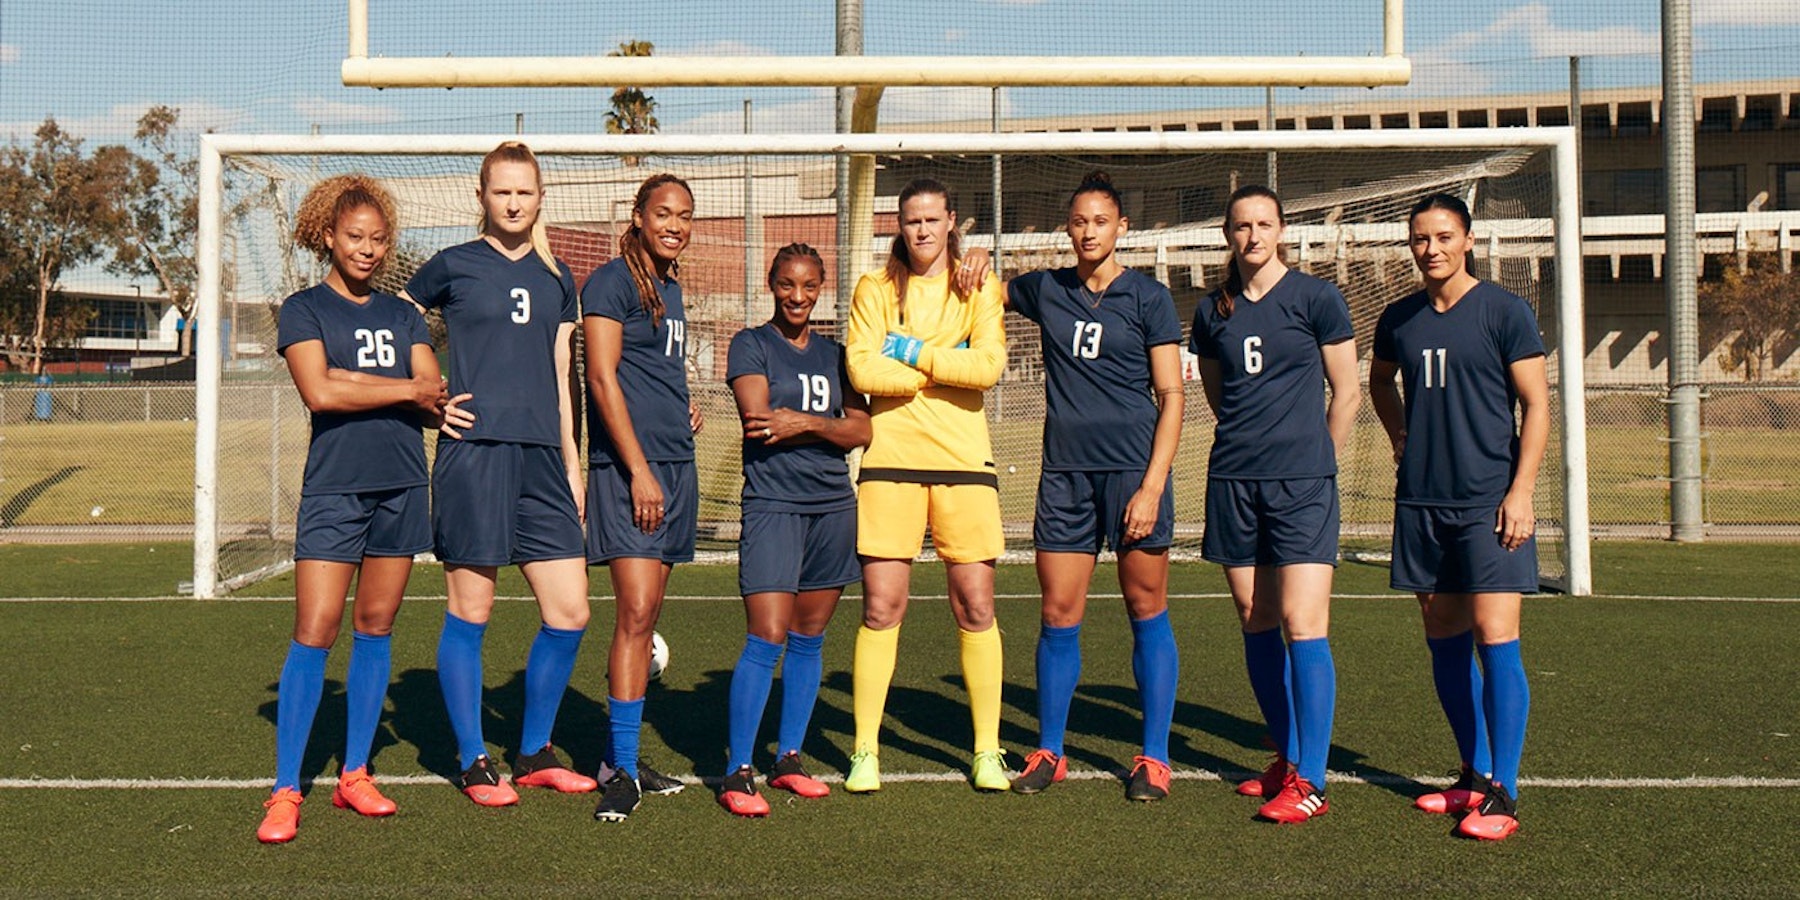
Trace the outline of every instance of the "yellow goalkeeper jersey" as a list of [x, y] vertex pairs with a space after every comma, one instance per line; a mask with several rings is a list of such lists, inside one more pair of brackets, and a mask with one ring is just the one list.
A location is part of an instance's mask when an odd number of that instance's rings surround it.
[[[882, 272], [862, 276], [854, 292], [845, 358], [853, 387], [871, 397], [872, 439], [862, 458], [860, 479], [928, 483], [998, 483], [983, 405], [983, 392], [1000, 380], [1006, 357], [1003, 322], [1003, 287], [992, 275], [974, 296], [960, 300], [950, 290], [950, 272], [935, 277], [910, 276], [904, 308], [895, 302], [895, 287]], [[890, 331], [923, 341], [916, 367], [881, 355], [882, 344]]]

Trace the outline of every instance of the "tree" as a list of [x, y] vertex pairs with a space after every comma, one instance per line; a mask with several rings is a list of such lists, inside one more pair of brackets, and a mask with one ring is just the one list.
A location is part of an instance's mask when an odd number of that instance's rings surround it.
[[1771, 256], [1756, 260], [1742, 273], [1734, 266], [1726, 266], [1721, 280], [1701, 285], [1699, 300], [1726, 330], [1736, 330], [1720, 357], [1720, 366], [1728, 372], [1743, 368], [1745, 382], [1764, 378], [1781, 346], [1800, 338], [1800, 272], [1783, 272]]
[[[605, 122], [607, 134], [652, 134], [658, 132], [659, 124], [655, 115], [656, 101], [638, 86], [616, 87], [611, 98], [611, 109], [606, 113]], [[618, 48], [606, 55], [618, 57], [650, 57], [655, 46], [649, 41], [630, 40], [619, 44]], [[637, 163], [636, 158], [627, 158], [626, 163], [633, 166]]]
[[11, 144], [0, 155], [0, 258], [9, 268], [0, 279], [1, 318], [10, 325], [3, 349], [10, 363], [41, 373], [45, 347], [80, 336], [90, 313], [73, 304], [59, 303], [52, 316], [58, 281], [65, 270], [103, 257], [117, 242], [128, 221], [127, 201], [134, 173], [134, 155], [125, 146], [105, 145], [86, 155], [81, 140], [62, 130], [53, 117], [45, 119], [29, 145]]
[[[133, 157], [131, 186], [127, 196], [128, 214], [124, 228], [117, 234], [110, 272], [154, 278], [162, 292], [183, 318], [192, 322], [197, 298], [197, 263], [195, 241], [198, 229], [198, 161], [184, 143], [176, 144], [180, 109], [160, 105], [149, 108], [138, 121], [134, 138], [141, 152]], [[182, 356], [191, 352], [187, 342], [193, 329], [183, 329]]]

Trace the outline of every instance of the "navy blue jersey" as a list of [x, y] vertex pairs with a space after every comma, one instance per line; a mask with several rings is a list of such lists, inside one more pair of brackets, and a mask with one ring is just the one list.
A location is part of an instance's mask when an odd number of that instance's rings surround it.
[[1086, 289], [1074, 267], [1026, 274], [1010, 280], [1007, 291], [1013, 309], [1039, 325], [1046, 376], [1046, 413], [1043, 434], [1043, 469], [1051, 471], [1110, 471], [1142, 469], [1148, 465], [1159, 411], [1154, 397], [1149, 358], [1150, 347], [1180, 343], [1181, 327], [1169, 290], [1151, 277], [1127, 268], [1098, 297]]
[[[771, 322], [740, 331], [731, 339], [726, 377], [728, 382], [747, 375], [762, 375], [768, 379], [770, 407], [832, 418], [843, 418], [844, 398], [851, 391], [842, 346], [830, 338], [813, 333], [804, 351], [792, 345]], [[743, 508], [747, 511], [794, 512], [820, 512], [855, 506], [855, 494], [848, 477], [847, 452], [830, 443], [817, 442], [786, 446], [770, 446], [757, 439], [743, 441]]]
[[452, 396], [468, 392], [474, 398], [461, 406], [475, 415], [475, 425], [462, 431], [464, 439], [561, 446], [560, 414], [554, 339], [560, 325], [577, 321], [577, 300], [571, 271], [561, 262], [553, 274], [535, 252], [513, 261], [482, 238], [440, 251], [415, 273], [405, 291], [423, 307], [440, 310], [446, 323], [449, 347], [449, 391]]
[[[647, 462], [684, 462], [694, 460], [694, 443], [689, 414], [689, 397], [686, 375], [685, 319], [681, 287], [675, 280], [662, 280], [659, 291], [665, 308], [662, 320], [653, 322], [643, 307], [625, 259], [615, 258], [592, 273], [580, 291], [582, 316], [599, 316], [622, 323], [622, 351], [617, 373], [634, 430]], [[596, 404], [589, 403], [589, 465], [608, 465], [618, 461], [612, 440]]]
[[1373, 350], [1376, 359], [1399, 364], [1404, 392], [1406, 437], [1396, 490], [1397, 503], [1438, 506], [1483, 506], [1496, 504], [1508, 491], [1518, 458], [1516, 395], [1510, 375], [1510, 364], [1546, 353], [1533, 312], [1523, 299], [1494, 284], [1481, 281], [1446, 312], [1437, 312], [1424, 290], [1388, 306], [1377, 322]]
[[1236, 296], [1232, 315], [1224, 319], [1215, 312], [1216, 291], [1202, 299], [1196, 310], [1189, 347], [1199, 357], [1218, 361], [1221, 375], [1220, 405], [1207, 477], [1232, 480], [1257, 480], [1324, 477], [1336, 474], [1335, 452], [1326, 423], [1325, 378], [1321, 347], [1354, 337], [1346, 299], [1332, 283], [1289, 269], [1266, 295], [1255, 301]]
[[[323, 283], [289, 296], [279, 308], [278, 351], [283, 353], [294, 344], [315, 340], [323, 343], [327, 367], [398, 379], [412, 378], [411, 357], [415, 344], [431, 344], [425, 323], [414, 306], [392, 295], [375, 292], [362, 304], [348, 299]], [[302, 485], [302, 496], [380, 491], [424, 485], [427, 479], [420, 421], [415, 411], [397, 406], [352, 413], [314, 413], [311, 417], [311, 436]]]

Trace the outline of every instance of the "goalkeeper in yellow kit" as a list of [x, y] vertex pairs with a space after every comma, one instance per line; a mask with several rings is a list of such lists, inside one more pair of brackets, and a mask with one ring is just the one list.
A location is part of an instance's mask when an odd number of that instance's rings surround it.
[[929, 525], [937, 553], [946, 562], [951, 609], [959, 629], [962, 668], [974, 727], [973, 785], [979, 790], [1002, 791], [1010, 785], [998, 740], [1002, 677], [1002, 645], [994, 614], [995, 561], [1004, 549], [996, 475], [981, 394], [998, 381], [1004, 367], [1003, 290], [991, 275], [972, 296], [958, 293], [952, 285], [960, 261], [954, 204], [946, 186], [932, 179], [919, 179], [908, 184], [899, 196], [899, 227], [885, 271], [862, 276], [854, 294], [846, 353], [851, 385], [871, 396], [872, 436], [859, 473], [858, 550], [863, 562], [865, 603], [854, 655], [855, 750], [844, 788], [853, 793], [879, 790], [878, 737], [909, 594], [911, 567]]

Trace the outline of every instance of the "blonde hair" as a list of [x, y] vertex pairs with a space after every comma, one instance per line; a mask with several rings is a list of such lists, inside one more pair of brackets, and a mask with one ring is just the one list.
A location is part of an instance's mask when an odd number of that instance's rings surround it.
[[397, 243], [398, 226], [394, 201], [388, 191], [372, 177], [359, 173], [350, 173], [329, 178], [314, 185], [304, 197], [297, 212], [293, 236], [296, 243], [323, 260], [329, 259], [330, 253], [327, 237], [342, 216], [362, 207], [372, 207], [380, 213], [389, 232], [391, 245]]
[[[639, 296], [641, 306], [648, 315], [653, 329], [658, 327], [665, 311], [657, 280], [649, 264], [644, 260], [643, 239], [640, 227], [634, 221], [619, 238], [619, 253], [625, 260]], [[673, 174], [664, 172], [651, 176], [640, 185], [633, 202], [633, 213], [640, 215], [645, 211], [649, 199], [656, 189], [671, 184], [681, 187], [692, 200], [693, 194], [686, 181]], [[679, 277], [679, 262], [671, 260], [667, 275], [672, 279]]]
[[[479, 177], [479, 189], [485, 197], [491, 170], [497, 163], [524, 163], [532, 168], [541, 198], [543, 185], [541, 168], [535, 155], [525, 143], [507, 140], [483, 157]], [[529, 237], [530, 243], [535, 253], [553, 274], [561, 276], [561, 270], [552, 252], [541, 208], [532, 225]], [[477, 231], [484, 236], [488, 234], [490, 224], [484, 202]]]

